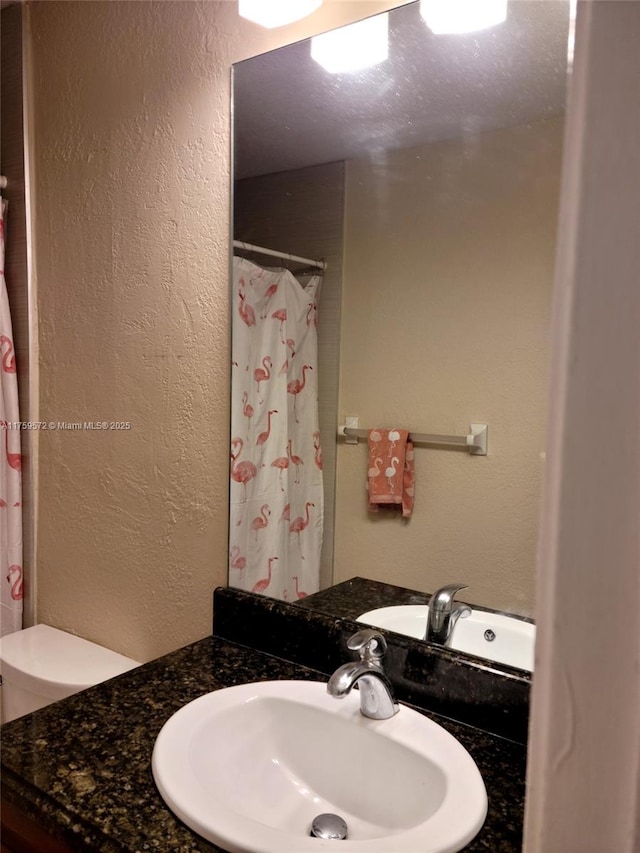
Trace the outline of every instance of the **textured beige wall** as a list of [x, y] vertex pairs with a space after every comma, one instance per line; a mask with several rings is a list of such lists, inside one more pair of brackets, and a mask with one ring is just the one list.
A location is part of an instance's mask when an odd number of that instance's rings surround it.
[[359, 416], [362, 427], [397, 426], [420, 432], [464, 435], [472, 421], [489, 423], [489, 454], [485, 459], [457, 451], [425, 448], [416, 449], [416, 501], [413, 517], [406, 522], [395, 513], [368, 514], [364, 487], [367, 466], [365, 441], [357, 447], [341, 444], [338, 453], [335, 581], [360, 575], [431, 592], [446, 582], [461, 581], [470, 585], [463, 597], [472, 602], [529, 615], [533, 614], [535, 559], [548, 389], [548, 329], [556, 234], [563, 120], [557, 119], [388, 154], [384, 162], [353, 161], [347, 166], [346, 223], [339, 414]]
[[271, 32], [239, 19], [234, 2], [61, 2], [50, 0], [31, 4], [35, 250], [38, 274], [40, 421], [129, 421], [130, 431], [54, 431], [40, 434], [37, 544], [37, 618], [144, 661], [202, 636], [210, 630], [212, 589], [226, 582], [228, 448], [228, 310], [230, 98], [230, 67], [233, 62], [400, 3], [394, 2], [330, 2], [303, 23]]

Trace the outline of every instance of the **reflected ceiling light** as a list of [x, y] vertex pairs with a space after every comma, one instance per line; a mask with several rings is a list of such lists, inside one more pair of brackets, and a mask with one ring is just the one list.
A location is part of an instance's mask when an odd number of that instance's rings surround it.
[[575, 42], [575, 34], [577, 10], [577, 0], [570, 0], [569, 15], [569, 23], [568, 42], [567, 59], [568, 71], [571, 71], [573, 66]]
[[311, 57], [330, 73], [344, 73], [363, 69], [377, 64], [387, 59], [388, 55], [388, 14], [384, 13], [312, 38], [311, 45]]
[[504, 22], [507, 16], [507, 0], [421, 0], [420, 11], [423, 18], [433, 33], [437, 35], [446, 34], [466, 33], [491, 27]]
[[306, 17], [322, 5], [322, 0], [239, 0], [239, 15], [266, 28], [273, 28], [283, 26]]

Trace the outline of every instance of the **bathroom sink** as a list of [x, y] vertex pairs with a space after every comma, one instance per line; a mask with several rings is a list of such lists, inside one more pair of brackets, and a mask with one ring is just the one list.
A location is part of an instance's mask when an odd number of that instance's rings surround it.
[[[232, 853], [302, 853], [329, 849], [349, 853], [364, 851], [368, 853], [453, 853], [463, 848], [480, 830], [487, 812], [487, 798], [483, 780], [471, 756], [453, 736], [427, 717], [403, 705], [392, 719], [374, 720], [362, 716], [357, 689], [340, 701], [328, 695], [324, 682], [272, 681], [235, 686], [204, 695], [180, 709], [164, 725], [154, 747], [152, 766], [155, 782], [168, 807], [195, 832]], [[327, 813], [339, 815], [347, 823], [347, 839], [338, 841], [310, 837], [313, 818]]]
[[[472, 608], [470, 614], [461, 616], [454, 626], [449, 648], [533, 672], [536, 625], [516, 617]], [[357, 617], [357, 621], [413, 637], [423, 639], [425, 635], [429, 605], [398, 605], [371, 610]]]

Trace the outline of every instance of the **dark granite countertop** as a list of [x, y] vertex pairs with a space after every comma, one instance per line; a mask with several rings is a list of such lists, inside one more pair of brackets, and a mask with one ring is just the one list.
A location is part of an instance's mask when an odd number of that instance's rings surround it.
[[[214, 635], [86, 691], [5, 725], [2, 730], [2, 796], [54, 837], [67, 844], [71, 850], [107, 853], [119, 851], [216, 851], [221, 849], [199, 838], [174, 817], [157, 792], [151, 773], [151, 757], [155, 739], [166, 720], [183, 705], [210, 691], [245, 682], [284, 679], [326, 680], [327, 674]], [[458, 738], [474, 758], [485, 781], [489, 799], [489, 814], [482, 830], [465, 850], [513, 853], [521, 849], [526, 751], [524, 746], [422, 710]]]
[[359, 577], [355, 577], [308, 596], [296, 602], [297, 606], [328, 613], [344, 618], [355, 619], [362, 613], [382, 607], [401, 605], [427, 605], [431, 596], [429, 594], [382, 582]]
[[[354, 577], [297, 601], [297, 606], [331, 614], [335, 616], [356, 620], [360, 614], [378, 608], [402, 605], [427, 605], [431, 597], [431, 594], [383, 582], [360, 577]], [[464, 591], [456, 597], [456, 601], [464, 602], [475, 609], [495, 613], [503, 612], [475, 603], [466, 601]], [[528, 622], [534, 622], [531, 618], [518, 614], [508, 614], [513, 617]]]

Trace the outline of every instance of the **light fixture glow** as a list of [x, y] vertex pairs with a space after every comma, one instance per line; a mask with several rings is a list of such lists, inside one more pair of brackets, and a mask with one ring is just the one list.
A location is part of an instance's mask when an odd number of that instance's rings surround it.
[[577, 0], [570, 0], [569, 13], [569, 24], [567, 58], [568, 71], [571, 73], [573, 66], [575, 43], [576, 15], [577, 17]]
[[457, 34], [471, 32], [494, 26], [505, 21], [507, 14], [507, 0], [421, 0], [420, 11], [423, 18], [433, 33], [437, 35], [444, 34]]
[[363, 69], [377, 64], [387, 59], [388, 55], [388, 14], [384, 13], [312, 38], [311, 45], [311, 57], [330, 73], [345, 73]]
[[239, 0], [239, 12], [240, 16], [269, 29], [282, 26], [301, 19], [312, 13], [322, 4], [322, 0]]

